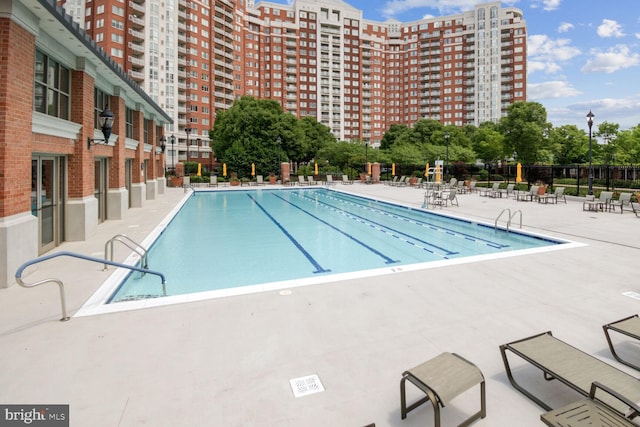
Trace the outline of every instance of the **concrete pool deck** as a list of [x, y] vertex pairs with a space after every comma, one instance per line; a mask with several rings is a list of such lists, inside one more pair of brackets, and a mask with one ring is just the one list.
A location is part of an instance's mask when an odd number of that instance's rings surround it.
[[[498, 345], [552, 329], [555, 336], [637, 377], [639, 373], [615, 361], [609, 352], [601, 325], [640, 312], [640, 282], [635, 280], [640, 252], [640, 219], [632, 213], [583, 212], [581, 200], [551, 205], [459, 194], [459, 207], [442, 208], [442, 212], [492, 223], [504, 208], [522, 211], [523, 230], [586, 244], [577, 248], [297, 288], [140, 310], [76, 318], [60, 323], [60, 301], [57, 286], [50, 284], [27, 290], [16, 285], [0, 290], [0, 404], [70, 404], [71, 426], [366, 426], [420, 426], [433, 424], [433, 411], [428, 403], [401, 420], [399, 384], [402, 372], [445, 351], [456, 352], [480, 367], [487, 381], [487, 417], [473, 424], [480, 426], [539, 426], [543, 410], [508, 384]], [[167, 188], [165, 193], [139, 209], [130, 209], [123, 220], [105, 222], [90, 240], [66, 243], [55, 250], [103, 257], [105, 242], [121, 232], [141, 242], [185, 195], [182, 189]], [[71, 258], [57, 258], [38, 265], [24, 280], [30, 283], [49, 276], [65, 281], [68, 311], [72, 316], [114, 270], [102, 272], [102, 266]], [[420, 208], [424, 190], [357, 184], [335, 188]], [[543, 381], [539, 372], [516, 363], [518, 373], [555, 407], [578, 398], [565, 387]], [[442, 409], [443, 425], [456, 425], [478, 408], [478, 392], [475, 388]], [[317, 373], [325, 391], [295, 398], [289, 380]], [[247, 261], [247, 268], [268, 268], [268, 257]], [[115, 261], [122, 261], [130, 253], [123, 245], [116, 245]], [[211, 242], [211, 255], [224, 250], [224, 242]], [[637, 344], [622, 343], [623, 351], [639, 353]], [[420, 395], [409, 388], [409, 401]]]

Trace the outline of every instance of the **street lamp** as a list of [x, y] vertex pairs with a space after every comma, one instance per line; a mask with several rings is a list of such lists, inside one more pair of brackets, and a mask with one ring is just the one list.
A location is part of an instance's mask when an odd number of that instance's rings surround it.
[[445, 132], [446, 148], [445, 167], [445, 181], [448, 177], [449, 171], [449, 165], [448, 167], [449, 159], [449, 143], [450, 135], [448, 131]]
[[365, 174], [367, 174], [368, 168], [368, 142], [365, 142]]
[[172, 172], [175, 173], [175, 145], [176, 139], [175, 135], [172, 134], [171, 138], [170, 136], [171, 141], [172, 151]]
[[190, 143], [189, 136], [193, 129], [189, 127], [186, 127], [184, 130], [186, 134], [187, 138], [186, 139], [187, 159], [187, 161], [190, 156], [190, 149], [189, 145]]
[[592, 191], [593, 183], [593, 177], [592, 154], [592, 134], [593, 118], [596, 116], [590, 110], [586, 117], [587, 117], [587, 122], [589, 130], [589, 164], [588, 187], [588, 195], [593, 195], [593, 189]]
[[199, 149], [201, 143], [201, 139], [199, 138], [198, 137], [196, 141], [197, 143], [197, 160], [198, 164], [200, 162], [200, 158]]

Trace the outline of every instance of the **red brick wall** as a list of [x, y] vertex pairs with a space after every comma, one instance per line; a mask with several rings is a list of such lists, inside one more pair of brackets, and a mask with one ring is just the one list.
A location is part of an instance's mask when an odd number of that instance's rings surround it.
[[100, 146], [93, 146], [89, 150], [86, 145], [87, 138], [93, 138], [94, 130], [93, 122], [94, 100], [94, 79], [81, 71], [72, 70], [72, 80], [71, 121], [83, 124], [79, 137], [79, 141], [75, 144], [73, 155], [68, 157], [68, 197], [73, 198], [79, 198], [88, 196], [93, 194], [94, 186], [94, 154]]
[[0, 22], [0, 88], [0, 217], [5, 217], [30, 210], [31, 184], [31, 152], [32, 138], [31, 126], [33, 89], [35, 39], [33, 35], [8, 19], [2, 18]]

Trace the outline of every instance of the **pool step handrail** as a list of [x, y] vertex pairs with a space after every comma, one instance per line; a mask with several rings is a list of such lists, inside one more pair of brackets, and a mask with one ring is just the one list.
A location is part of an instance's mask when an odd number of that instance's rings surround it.
[[497, 229], [497, 225], [499, 220], [505, 212], [508, 213], [508, 217], [506, 225], [506, 230], [509, 231], [510, 226], [514, 217], [518, 214], [519, 214], [519, 218], [520, 220], [519, 224], [519, 228], [522, 228], [522, 212], [521, 210], [517, 210], [512, 213], [510, 209], [508, 208], [504, 208], [496, 218], [494, 224], [494, 229]]
[[[105, 245], [105, 249], [104, 254], [105, 260], [113, 261], [113, 247], [115, 246], [112, 244], [116, 241], [120, 242], [138, 254], [140, 258], [140, 264], [143, 269], [148, 269], [148, 259], [147, 254], [148, 250], [138, 243], [133, 240], [125, 234], [119, 234], [112, 237]], [[108, 269], [106, 262], [102, 270], [105, 271]]]
[[71, 318], [67, 315], [66, 306], [66, 301], [63, 282], [59, 279], [51, 278], [44, 279], [33, 283], [27, 283], [22, 280], [22, 275], [25, 269], [32, 265], [62, 256], [68, 256], [98, 263], [104, 263], [126, 269], [147, 273], [159, 276], [162, 280], [163, 296], [166, 296], [166, 279], [164, 275], [159, 272], [138, 267], [115, 262], [76, 253], [66, 251], [63, 251], [52, 254], [43, 256], [26, 262], [17, 269], [15, 276], [17, 284], [26, 288], [30, 288], [47, 283], [54, 283], [58, 284], [60, 292], [62, 315], [61, 321], [67, 321]]

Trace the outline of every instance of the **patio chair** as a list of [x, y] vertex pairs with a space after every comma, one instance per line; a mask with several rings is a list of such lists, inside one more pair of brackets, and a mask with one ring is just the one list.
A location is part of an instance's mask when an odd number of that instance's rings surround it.
[[218, 186], [217, 175], [211, 175], [210, 177], [210, 181], [208, 185], [209, 187]]
[[257, 175], [256, 178], [256, 185], [258, 186], [265, 185], [264, 178], [263, 180], [263, 175]]
[[353, 180], [350, 180], [346, 174], [343, 174], [342, 177], [342, 184], [347, 185], [353, 184]]
[[557, 204], [558, 203], [558, 199], [561, 198], [564, 200], [565, 204], [567, 203], [566, 198], [565, 194], [564, 196], [564, 191], [565, 187], [556, 187], [554, 192], [552, 193], [545, 193], [545, 194], [538, 197], [538, 202], [541, 203], [545, 203], [545, 204], [552, 201]]
[[331, 174], [327, 174], [326, 177], [326, 185], [331, 186], [329, 185], [333, 185], [337, 182], [333, 181], [332, 176]]
[[617, 354], [611, 337], [610, 332], [613, 331], [634, 339], [640, 341], [640, 319], [637, 314], [602, 326], [603, 328], [610, 350], [615, 359], [621, 363], [640, 371], [640, 366], [638, 365], [623, 359]]
[[516, 184], [508, 184], [506, 188], [504, 189], [500, 189], [500, 188], [496, 191], [492, 191], [490, 194], [491, 197], [495, 198], [497, 197], [502, 198], [504, 194], [504, 196], [508, 197], [512, 195], [514, 191], [515, 185]]
[[631, 204], [631, 193], [625, 192], [620, 194], [619, 198], [616, 200], [610, 200], [609, 205], [610, 210], [615, 210], [615, 208], [619, 206], [622, 215], [625, 207], [635, 212], [635, 210]]
[[302, 175], [298, 175], [298, 184], [301, 185], [307, 185], [307, 183], [304, 176]]
[[395, 185], [399, 177], [395, 175], [391, 181], [385, 181], [385, 185], [389, 185], [391, 186]]
[[630, 401], [613, 390], [595, 381], [591, 386], [589, 398], [572, 403], [541, 415], [540, 418], [547, 425], [553, 427], [592, 426], [623, 427], [637, 427], [637, 424], [630, 421], [625, 417], [618, 414], [596, 400], [596, 390], [599, 389], [617, 398], [630, 407], [630, 416], [634, 411], [640, 414], [640, 408], [637, 403]]
[[454, 188], [448, 191], [434, 193], [440, 195], [436, 196], [433, 200], [433, 204], [437, 206], [448, 206], [449, 204], [459, 206], [456, 194], [458, 189]]
[[317, 181], [314, 180], [313, 176], [307, 176], [307, 181], [309, 185], [317, 185]]
[[516, 194], [516, 200], [519, 201], [530, 201], [537, 200], [539, 195], [539, 191], [541, 187], [537, 185], [532, 185], [528, 191], [518, 191]]
[[477, 185], [477, 181], [471, 181], [469, 184], [468, 191], [469, 193], [473, 193], [477, 191], [478, 190], [476, 186]]
[[[553, 408], [515, 381], [507, 356], [508, 352], [521, 358], [542, 371], [546, 380], [556, 380], [582, 395], [586, 397], [590, 397], [592, 383], [597, 382], [609, 388], [629, 401], [634, 402], [640, 402], [640, 380], [556, 338], [550, 331], [499, 346], [507, 375], [512, 386], [549, 412]], [[611, 395], [605, 395], [596, 399], [620, 415], [624, 416], [630, 406]]]

